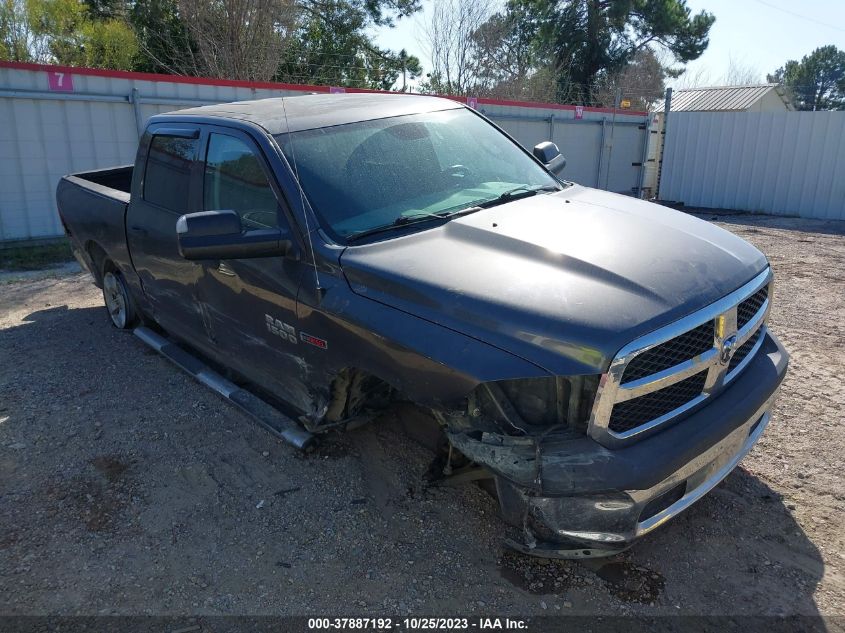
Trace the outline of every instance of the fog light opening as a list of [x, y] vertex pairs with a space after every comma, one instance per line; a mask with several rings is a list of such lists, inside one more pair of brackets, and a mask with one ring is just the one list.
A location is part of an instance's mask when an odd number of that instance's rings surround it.
[[687, 481], [685, 480], [666, 492], [656, 497], [646, 504], [641, 513], [638, 522], [642, 522], [649, 519], [663, 511], [682, 498], [686, 492], [687, 485]]
[[762, 422], [765, 416], [765, 414], [764, 414], [760, 416], [760, 417], [751, 427], [748, 433], [749, 436], [752, 435]]

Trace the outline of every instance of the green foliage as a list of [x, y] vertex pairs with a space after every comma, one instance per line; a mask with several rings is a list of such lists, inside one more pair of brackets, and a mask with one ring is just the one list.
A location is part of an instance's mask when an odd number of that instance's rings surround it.
[[529, 38], [536, 59], [558, 71], [558, 99], [595, 103], [597, 84], [622, 72], [643, 48], [659, 47], [670, 53], [681, 64], [699, 58], [709, 43], [708, 35], [715, 18], [705, 11], [692, 15], [684, 0], [509, 0], [505, 15], [514, 14], [519, 17], [512, 22], [520, 25], [522, 39]]
[[136, 70], [173, 74], [218, 76], [228, 78], [258, 79], [385, 89], [406, 89], [408, 80], [418, 77], [422, 71], [419, 60], [403, 51], [397, 53], [374, 46], [367, 32], [374, 26], [390, 25], [420, 9], [419, 0], [0, 0], [0, 59]]
[[23, 4], [20, 0], [0, 0], [0, 60], [24, 62], [33, 60], [29, 48], [29, 36], [30, 32], [27, 13]]
[[[422, 73], [422, 67], [419, 59], [415, 56], [409, 55], [405, 49], [401, 49], [396, 56], [396, 67], [397, 75], [401, 74], [402, 83], [399, 89], [402, 93], [407, 90], [407, 80], [418, 78]], [[390, 84], [392, 85], [396, 80]]]
[[83, 45], [78, 58], [78, 65], [90, 67], [130, 70], [134, 68], [134, 61], [138, 51], [138, 43], [134, 31], [125, 21], [118, 19], [107, 19], [98, 21], [88, 21], [82, 25]]
[[184, 23], [180, 17], [176, 0], [138, 0], [131, 6], [128, 17], [138, 40], [139, 52], [135, 59], [133, 71], [172, 74], [196, 74], [196, 66], [194, 62], [197, 58], [196, 45], [188, 33]]
[[3, 0], [0, 10], [0, 58], [7, 60], [122, 69], [130, 69], [137, 50], [137, 42], [133, 31], [127, 23], [118, 17], [93, 19], [87, 6], [75, 0]]
[[126, 8], [126, 4], [125, 0], [84, 0], [84, 4], [87, 8], [89, 14], [93, 20], [100, 20], [120, 17], [124, 15]]
[[845, 51], [841, 51], [836, 46], [831, 45], [818, 48], [808, 55], [804, 56], [800, 62], [791, 60], [768, 77], [769, 82], [783, 83], [791, 92], [796, 109], [813, 111], [822, 110], [845, 110]]
[[[347, 5], [352, 13], [361, 16], [364, 22], [376, 26], [393, 26], [397, 19], [411, 15], [421, 9], [420, 0], [343, 0], [340, 4]], [[312, 12], [322, 12], [333, 2], [320, 0], [303, 0], [303, 4]]]
[[40, 270], [54, 265], [72, 261], [73, 257], [69, 242], [65, 237], [54, 242], [40, 245], [31, 245], [0, 249], [0, 271], [17, 271]]
[[[531, 96], [513, 93], [520, 92], [527, 78], [536, 74], [536, 68], [545, 66], [537, 55], [533, 42], [536, 31], [536, 23], [531, 20], [522, 6], [513, 3], [505, 13], [496, 13], [484, 22], [471, 36], [477, 51], [479, 78], [479, 84], [486, 88], [511, 86], [508, 96], [514, 98]], [[548, 72], [540, 73], [547, 79]]]
[[80, 58], [84, 40], [82, 29], [85, 23], [87, 15], [86, 8], [76, 0], [27, 0], [26, 9], [34, 35], [45, 43], [50, 56], [59, 64], [71, 65]]
[[274, 79], [285, 82], [389, 90], [402, 77], [400, 88], [407, 85], [407, 80], [418, 77], [422, 71], [419, 59], [403, 50], [397, 54], [376, 47], [365, 32], [371, 25], [392, 23], [395, 15], [402, 16], [419, 8], [418, 0], [361, 1], [329, 0], [319, 4], [319, 11], [315, 6], [306, 4], [285, 49]]

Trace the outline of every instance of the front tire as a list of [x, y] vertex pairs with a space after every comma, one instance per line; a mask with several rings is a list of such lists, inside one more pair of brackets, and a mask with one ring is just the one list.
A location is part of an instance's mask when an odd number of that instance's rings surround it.
[[117, 329], [130, 329], [135, 323], [137, 319], [131, 296], [121, 274], [115, 269], [110, 267], [106, 269], [103, 275], [103, 282], [102, 286], [105, 305], [112, 323]]

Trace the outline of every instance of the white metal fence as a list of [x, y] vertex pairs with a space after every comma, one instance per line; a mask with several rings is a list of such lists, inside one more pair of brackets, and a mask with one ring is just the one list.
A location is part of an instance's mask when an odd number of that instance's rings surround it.
[[794, 215], [810, 218], [845, 220], [845, 112], [790, 112], [774, 113], [746, 112], [671, 112], [668, 117], [659, 196], [662, 200], [681, 202], [689, 206]]
[[493, 105], [479, 105], [479, 110], [504, 129], [525, 147], [530, 148], [542, 141], [553, 140], [567, 159], [567, 166], [563, 174], [565, 178], [583, 185], [622, 193], [635, 194], [643, 188], [648, 138], [648, 118], [645, 114], [617, 116], [601, 111], [584, 111], [582, 119], [575, 119], [572, 112], [540, 107]]
[[[0, 63], [0, 243], [62, 235], [62, 229], [55, 207], [55, 190], [58, 180], [65, 174], [134, 162], [138, 138], [148, 118], [154, 114], [205, 104], [301, 94], [329, 88], [189, 78], [111, 71]], [[645, 113], [612, 113], [607, 110], [481, 100], [476, 106], [528, 148], [543, 140], [555, 140], [568, 161], [564, 177], [586, 185], [627, 193], [640, 191], [648, 137]]]

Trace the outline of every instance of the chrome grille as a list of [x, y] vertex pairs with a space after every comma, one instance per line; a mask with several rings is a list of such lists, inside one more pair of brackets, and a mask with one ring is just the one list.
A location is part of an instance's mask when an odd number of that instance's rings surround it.
[[616, 433], [623, 433], [665, 415], [686, 404], [695, 398], [701, 395], [707, 376], [707, 371], [705, 370], [663, 389], [649, 393], [643, 396], [616, 404], [613, 408], [609, 423], [609, 428]]
[[765, 329], [761, 327], [757, 329], [747, 341], [738, 348], [731, 358], [728, 368], [728, 375], [730, 376], [739, 366], [745, 358], [749, 356], [750, 353], [761, 339]]
[[737, 308], [737, 328], [742, 329], [758, 312], [768, 297], [768, 286], [764, 286], [750, 297], [739, 304]]
[[654, 347], [633, 358], [624, 371], [622, 382], [626, 383], [640, 379], [670, 368], [680, 363], [690, 359], [711, 349], [714, 341], [714, 321], [709, 321], [675, 338]]
[[772, 273], [767, 269], [750, 282], [721, 300], [673, 324], [640, 338], [620, 350], [602, 379], [591, 415], [589, 433], [595, 439], [607, 445], [620, 444], [647, 430], [672, 421], [721, 390], [729, 382], [740, 374], [762, 344], [765, 337], [765, 320], [770, 306]]

